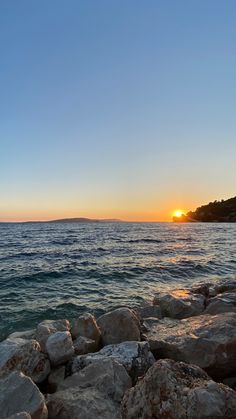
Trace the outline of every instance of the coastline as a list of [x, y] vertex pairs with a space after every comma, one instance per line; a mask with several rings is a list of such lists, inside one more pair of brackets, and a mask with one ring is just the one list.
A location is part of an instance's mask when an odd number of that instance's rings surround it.
[[[43, 321], [33, 330], [12, 333], [9, 337], [0, 343], [0, 405], [3, 419], [21, 412], [26, 412], [16, 418], [51, 419], [65, 417], [69, 419], [84, 418], [145, 418], [158, 417], [162, 414], [174, 419], [180, 417], [192, 418], [193, 413], [197, 406], [200, 415], [207, 411], [211, 417], [219, 416], [231, 418], [236, 416], [236, 318], [236, 281], [221, 281], [209, 283], [196, 283], [186, 288], [176, 288], [170, 291], [156, 291], [152, 303], [147, 302], [135, 309], [122, 307], [106, 313], [96, 319], [92, 314], [84, 313], [71, 322], [67, 319]], [[185, 416], [181, 416], [183, 406], [187, 407]], [[160, 396], [165, 390], [165, 403]], [[176, 403], [176, 394], [178, 394], [180, 404]], [[173, 385], [177, 379], [178, 385]], [[20, 391], [15, 391], [16, 385]]]

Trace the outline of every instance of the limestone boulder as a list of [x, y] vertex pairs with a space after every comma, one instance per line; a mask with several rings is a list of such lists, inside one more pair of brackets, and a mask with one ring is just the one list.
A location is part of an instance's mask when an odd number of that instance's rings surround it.
[[166, 319], [158, 320], [154, 323], [153, 318], [145, 337], [150, 345], [150, 347], [156, 358], [170, 358], [177, 361], [182, 361], [195, 364], [207, 371], [209, 375], [215, 378], [224, 378], [236, 372], [236, 313], [223, 313], [218, 315], [203, 315], [181, 320]]
[[227, 312], [236, 312], [236, 292], [224, 292], [226, 293], [219, 294], [212, 298], [208, 299], [208, 304], [205, 311], [206, 314], [213, 314], [213, 315], [222, 313]]
[[97, 345], [99, 344], [101, 337], [101, 333], [97, 324], [96, 320], [94, 316], [88, 313], [82, 315], [76, 319], [73, 320], [72, 325], [71, 332], [73, 339], [76, 339], [81, 336], [95, 341]]
[[32, 378], [35, 383], [40, 383], [46, 379], [50, 371], [50, 364], [48, 359], [45, 354], [41, 353], [41, 349], [39, 343], [35, 340], [29, 340], [18, 338], [9, 338], [4, 341], [0, 343], [0, 378], [6, 376], [12, 372], [16, 370], [21, 371], [26, 375]]
[[102, 339], [103, 345], [116, 344], [127, 341], [140, 341], [140, 324], [138, 319], [134, 312], [128, 308], [120, 308], [113, 311], [107, 313], [103, 315], [99, 318], [97, 322], [102, 334]]
[[78, 372], [67, 378], [59, 384], [58, 390], [64, 390], [73, 387], [78, 387], [85, 388], [94, 387], [116, 402], [121, 402], [122, 399], [126, 390], [131, 387], [132, 383], [131, 379], [123, 365], [114, 360], [110, 358], [99, 360], [95, 360], [90, 364], [86, 367]]
[[70, 332], [66, 331], [64, 332], [57, 332], [53, 334], [47, 339], [46, 346], [46, 350], [48, 354], [50, 361], [53, 366], [56, 366], [67, 362], [68, 361], [73, 357], [74, 353], [74, 349], [72, 339]]
[[92, 387], [83, 389], [79, 387], [72, 387], [66, 390], [60, 391], [48, 396], [47, 405], [50, 419], [100, 419], [121, 419], [120, 408], [119, 404], [114, 403], [113, 400], [106, 396], [97, 389]]
[[136, 419], [140, 418], [150, 419], [157, 418], [180, 419], [227, 418], [232, 418], [236, 417], [236, 392], [224, 385], [212, 381], [208, 375], [198, 367], [181, 362], [179, 363], [167, 359], [165, 360], [160, 360], [151, 367], [143, 379], [139, 380], [136, 386], [127, 391], [123, 400], [122, 407], [123, 419]]
[[46, 343], [49, 336], [59, 331], [63, 332], [64, 331], [70, 331], [70, 322], [67, 320], [63, 319], [61, 320], [46, 320], [42, 322], [37, 326], [36, 333], [36, 339], [40, 344], [42, 351], [46, 351]]
[[92, 352], [95, 352], [99, 350], [99, 345], [97, 341], [81, 336], [80, 336], [73, 342], [75, 353], [76, 355], [80, 355], [85, 354]]
[[5, 378], [0, 380], [0, 411], [1, 419], [4, 419], [13, 416], [14, 414], [16, 419], [22, 419], [28, 416], [21, 416], [24, 414], [18, 412], [25, 412], [33, 418], [31, 419], [45, 419], [48, 417], [47, 410], [45, 402], [44, 397], [40, 392], [38, 388], [30, 378], [25, 376], [22, 372], [13, 372]]
[[205, 297], [201, 294], [197, 293], [193, 294], [190, 290], [184, 289], [176, 289], [174, 290], [165, 292], [165, 291], [160, 292], [155, 294], [154, 298], [153, 303], [158, 305], [161, 309], [161, 312], [163, 316], [179, 319], [200, 315], [204, 311], [205, 307]]
[[33, 330], [21, 331], [15, 332], [9, 335], [8, 338], [20, 338], [28, 340], [35, 339], [36, 339], [36, 329], [31, 329]]
[[78, 372], [85, 367], [94, 362], [98, 360], [103, 361], [108, 358], [115, 360], [125, 367], [127, 371], [135, 383], [138, 377], [142, 376], [155, 361], [155, 360], [150, 350], [148, 342], [134, 342], [128, 341], [120, 344], [114, 345], [109, 345], [103, 348], [98, 352], [85, 355], [77, 356], [74, 360], [72, 366], [72, 373]]

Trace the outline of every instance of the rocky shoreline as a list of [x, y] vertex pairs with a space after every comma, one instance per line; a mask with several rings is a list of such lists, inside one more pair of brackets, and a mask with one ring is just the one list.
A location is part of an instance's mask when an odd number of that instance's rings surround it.
[[87, 312], [71, 322], [67, 319], [42, 321], [34, 330], [13, 333], [0, 344], [0, 419], [114, 419], [161, 418], [165, 419], [200, 418], [236, 418], [236, 280], [211, 283], [198, 283], [187, 289], [174, 289], [169, 292], [156, 292], [152, 304], [147, 303], [134, 310], [127, 307], [122, 307], [107, 313], [97, 319]]

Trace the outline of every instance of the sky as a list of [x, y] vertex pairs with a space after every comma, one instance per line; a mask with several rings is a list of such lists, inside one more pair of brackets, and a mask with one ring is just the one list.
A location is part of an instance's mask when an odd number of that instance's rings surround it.
[[0, 221], [44, 220], [67, 217], [118, 218], [137, 221], [169, 221], [175, 209], [187, 211], [215, 199], [225, 199], [236, 195], [236, 24], [236, 0], [66, 0], [1, 0], [0, 5]]

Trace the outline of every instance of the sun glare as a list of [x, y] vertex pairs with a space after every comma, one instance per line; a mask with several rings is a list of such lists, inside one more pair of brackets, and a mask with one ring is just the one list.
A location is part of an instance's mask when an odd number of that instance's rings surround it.
[[174, 213], [174, 216], [177, 217], [182, 217], [180, 216], [184, 213], [180, 210], [176, 210]]

